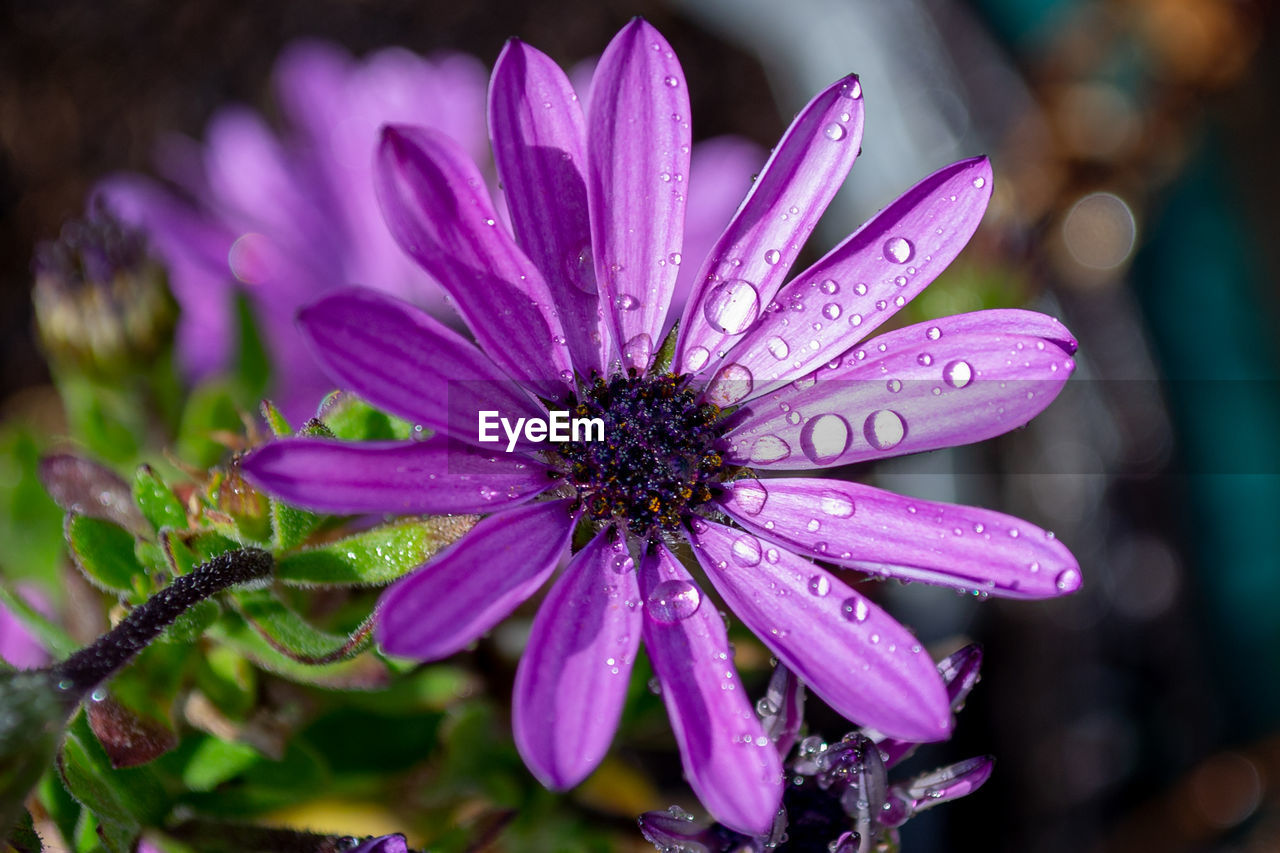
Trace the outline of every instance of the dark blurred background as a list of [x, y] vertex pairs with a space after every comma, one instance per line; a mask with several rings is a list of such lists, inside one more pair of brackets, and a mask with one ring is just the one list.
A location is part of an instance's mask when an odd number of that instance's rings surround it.
[[358, 55], [385, 45], [467, 51], [491, 65], [507, 36], [518, 35], [566, 65], [597, 54], [626, 19], [643, 14], [671, 40], [690, 80], [695, 139], [733, 132], [769, 147], [810, 94], [847, 70], [861, 73], [868, 106], [864, 154], [814, 242], [824, 250], [920, 176], [953, 159], [983, 152], [993, 155], [998, 187], [987, 220], [962, 261], [915, 304], [913, 319], [983, 307], [1031, 306], [1060, 316], [1080, 339], [1082, 369], [1059, 401], [1029, 428], [990, 444], [852, 472], [904, 493], [992, 506], [1055, 530], [1082, 561], [1086, 588], [1069, 600], [1046, 603], [980, 602], [915, 586], [884, 590], [891, 607], [936, 648], [975, 638], [987, 644], [984, 678], [963, 714], [955, 742], [920, 756], [921, 769], [978, 752], [997, 756], [996, 774], [982, 792], [908, 826], [907, 851], [1280, 851], [1280, 576], [1275, 519], [1280, 510], [1280, 391], [1276, 345], [1280, 175], [1273, 162], [1278, 84], [1276, 17], [1267, 5], [1221, 0], [859, 0], [607, 2], [335, 2], [9, 2], [0, 3], [0, 397], [6, 417], [40, 406], [48, 377], [32, 338], [29, 263], [33, 246], [80, 212], [93, 183], [112, 171], [149, 171], [157, 140], [175, 131], [198, 139], [217, 108], [238, 101], [274, 117], [268, 79], [279, 48], [298, 35], [331, 38]]

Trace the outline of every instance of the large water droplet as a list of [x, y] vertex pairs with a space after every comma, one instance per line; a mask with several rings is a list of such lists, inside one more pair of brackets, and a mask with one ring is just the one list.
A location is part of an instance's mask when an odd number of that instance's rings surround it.
[[840, 89], [840, 94], [847, 98], [855, 100], [861, 98], [862, 92], [859, 80], [855, 78], [847, 82], [841, 84]]
[[734, 541], [732, 547], [732, 553], [736, 561], [742, 565], [749, 567], [758, 565], [761, 559], [762, 550], [759, 540], [750, 534], [744, 534]]
[[973, 380], [973, 374], [971, 366], [963, 360], [954, 360], [945, 366], [943, 372], [943, 379], [946, 384], [957, 389], [966, 387]]
[[864, 422], [863, 429], [864, 436], [870, 445], [877, 450], [888, 450], [898, 445], [906, 435], [906, 422], [898, 413], [891, 410], [884, 409], [875, 411], [868, 415]]
[[887, 390], [892, 393], [896, 393], [900, 392], [903, 386], [901, 380], [896, 378], [888, 380], [886, 384]]
[[824, 133], [827, 138], [833, 141], [838, 141], [843, 139], [847, 134], [846, 129], [841, 125], [835, 122], [827, 124], [824, 129]]
[[812, 461], [819, 464], [828, 464], [842, 455], [849, 445], [851, 433], [848, 423], [839, 414], [827, 413], [811, 418], [801, 430], [801, 447], [806, 456]]
[[624, 345], [622, 353], [627, 360], [632, 364], [643, 367], [648, 365], [653, 349], [653, 339], [646, 333], [640, 333], [632, 338]]
[[1074, 568], [1068, 568], [1058, 574], [1055, 580], [1055, 585], [1058, 591], [1064, 593], [1071, 592], [1079, 588], [1081, 584], [1081, 576], [1078, 570]]
[[942, 334], [940, 327], [935, 326], [927, 328], [926, 335], [927, 339], [933, 341], [939, 340]]
[[768, 494], [764, 485], [757, 480], [743, 480], [734, 484], [733, 493], [733, 500], [736, 507], [746, 514], [754, 516], [761, 512], [767, 500]]
[[854, 503], [848, 496], [832, 491], [823, 492], [820, 502], [820, 506], [823, 512], [835, 518], [850, 518], [854, 513]]
[[830, 320], [837, 320], [841, 313], [841, 306], [838, 304], [833, 302], [825, 305], [822, 310], [823, 316]]
[[781, 253], [776, 249], [767, 250], [764, 256], [765, 261], [770, 265], [776, 265], [781, 259]]
[[688, 351], [685, 356], [684, 363], [686, 369], [692, 371], [700, 370], [708, 361], [710, 356], [709, 350], [705, 347], [701, 346], [695, 346]]
[[621, 310], [627, 311], [634, 310], [640, 307], [640, 300], [630, 294], [622, 294], [615, 299], [615, 305]]
[[748, 455], [751, 461], [760, 464], [772, 463], [784, 460], [791, 455], [791, 449], [788, 443], [776, 435], [771, 434], [757, 438], [754, 442]]
[[668, 76], [664, 78], [664, 82], [667, 87], [674, 88], [678, 86], [678, 81], [676, 77], [672, 76]]
[[749, 369], [737, 362], [723, 367], [707, 389], [707, 395], [712, 401], [721, 406], [731, 405], [747, 396], [753, 388], [753, 376]]
[[865, 599], [858, 596], [854, 596], [842, 601], [841, 612], [845, 619], [851, 622], [860, 623], [865, 622], [869, 615], [869, 607]]
[[758, 292], [754, 286], [748, 282], [740, 279], [733, 279], [718, 284], [709, 292], [704, 307], [704, 314], [709, 324], [718, 331], [727, 334], [739, 334], [745, 331], [755, 320], [759, 313], [760, 301]]
[[790, 352], [788, 343], [780, 337], [774, 336], [769, 339], [767, 343], [768, 350], [776, 359], [781, 360], [786, 359]]
[[687, 581], [679, 579], [662, 581], [651, 591], [646, 603], [647, 612], [657, 621], [666, 624], [672, 624], [692, 616], [701, 604], [701, 595], [697, 587]]
[[585, 244], [576, 251], [571, 252], [566, 259], [566, 265], [568, 278], [579, 290], [595, 296], [597, 292], [592, 248], [589, 244]]
[[837, 282], [831, 279], [828, 279], [821, 282], [819, 288], [824, 294], [833, 295], [839, 291], [839, 286]]
[[808, 588], [811, 593], [818, 597], [825, 597], [829, 592], [831, 588], [830, 578], [824, 574], [815, 574], [810, 577], [808, 581]]
[[668, 261], [674, 266], [679, 266], [682, 262], [682, 254], [673, 252], [668, 255]]
[[914, 245], [908, 239], [899, 236], [891, 238], [885, 241], [883, 248], [884, 257], [891, 262], [899, 264], [907, 263], [914, 256]]

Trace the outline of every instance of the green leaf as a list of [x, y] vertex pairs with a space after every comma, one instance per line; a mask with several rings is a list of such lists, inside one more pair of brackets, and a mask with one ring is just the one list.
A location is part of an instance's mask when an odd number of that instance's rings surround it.
[[182, 781], [187, 789], [198, 792], [211, 791], [219, 785], [240, 775], [264, 758], [259, 752], [248, 745], [208, 737], [200, 740], [192, 751], [181, 773]]
[[121, 842], [130, 843], [136, 838], [142, 826], [154, 824], [161, 820], [167, 810], [167, 803], [162, 785], [150, 768], [142, 767], [119, 770], [113, 769], [107, 756], [90, 729], [84, 715], [79, 715], [69, 728], [58, 761], [58, 769], [68, 790], [101, 824], [108, 849], [129, 853], [131, 846], [118, 847]]
[[214, 531], [199, 531], [193, 532], [163, 531], [160, 536], [161, 544], [171, 572], [176, 576], [187, 574], [197, 566], [228, 551], [242, 547], [241, 543]]
[[23, 809], [16, 823], [10, 831], [6, 840], [13, 853], [40, 853], [43, 849], [40, 838], [36, 831], [30, 812]]
[[200, 468], [212, 467], [226, 452], [225, 445], [215, 440], [217, 434], [226, 432], [237, 433], [243, 428], [238, 407], [229, 388], [223, 383], [214, 382], [198, 386], [192, 392], [182, 413], [175, 449], [180, 458]]
[[233, 592], [233, 598], [242, 615], [276, 650], [299, 663], [317, 665], [333, 663], [354, 657], [369, 647], [372, 641], [372, 619], [368, 619], [350, 636], [337, 635], [319, 630], [307, 622], [297, 613], [285, 605], [269, 590], [246, 590]]
[[292, 434], [292, 429], [284, 415], [279, 410], [270, 400], [263, 400], [260, 405], [260, 411], [273, 435], [277, 437], [288, 436]]
[[414, 426], [408, 422], [384, 413], [355, 396], [340, 391], [330, 394], [321, 404], [316, 415], [338, 439], [356, 441], [383, 440], [404, 440], [414, 435]]
[[243, 292], [237, 291], [235, 301], [235, 314], [237, 322], [238, 342], [235, 361], [234, 376], [239, 389], [245, 398], [244, 402], [259, 399], [268, 386], [271, 375], [271, 364], [250, 301]]
[[0, 542], [5, 543], [0, 558], [0, 574], [9, 579], [41, 577], [52, 588], [57, 582], [57, 573], [65, 547], [62, 536], [63, 512], [53, 501], [40, 483], [38, 472], [42, 447], [51, 437], [25, 425], [8, 424], [0, 428]]
[[224, 645], [217, 645], [199, 657], [195, 672], [195, 682], [200, 692], [223, 714], [235, 720], [243, 720], [256, 705], [258, 680], [257, 672], [246, 658], [237, 651]]
[[195, 604], [178, 617], [163, 633], [161, 639], [174, 644], [193, 644], [215, 622], [222, 611], [217, 602], [211, 599], [205, 599]]
[[57, 748], [58, 742], [67, 714], [56, 687], [47, 672], [41, 671], [0, 672], [0, 838], [4, 837], [9, 829], [20, 816], [23, 802], [45, 771]]
[[375, 690], [384, 688], [388, 681], [387, 666], [374, 655], [363, 655], [340, 662], [317, 665], [300, 663], [277, 650], [260, 633], [237, 614], [228, 613], [211, 628], [209, 633], [252, 661], [260, 667], [295, 682], [348, 690]]
[[655, 357], [654, 363], [651, 369], [652, 373], [661, 373], [670, 371], [673, 362], [675, 349], [679, 333], [680, 324], [678, 319], [663, 341]]
[[418, 567], [441, 549], [457, 540], [475, 525], [476, 516], [434, 516], [403, 520], [373, 529], [318, 547], [307, 549], [279, 558], [275, 577], [284, 583], [301, 586], [353, 586], [386, 584]]
[[89, 580], [104, 590], [126, 594], [134, 592], [134, 576], [144, 572], [134, 553], [134, 537], [126, 530], [110, 522], [72, 512], [67, 514], [64, 526], [64, 534], [75, 563]]
[[133, 494], [134, 500], [143, 515], [156, 531], [165, 528], [183, 529], [187, 527], [187, 516], [182, 504], [149, 465], [143, 464], [136, 471], [133, 486]]

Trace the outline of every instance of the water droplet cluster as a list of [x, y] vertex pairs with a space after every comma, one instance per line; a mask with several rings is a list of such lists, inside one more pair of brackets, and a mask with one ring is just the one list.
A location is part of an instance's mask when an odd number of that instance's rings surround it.
[[599, 378], [578, 396], [568, 398], [566, 407], [577, 417], [600, 417], [604, 422], [604, 441], [565, 443], [558, 448], [561, 473], [575, 486], [585, 511], [593, 519], [625, 524], [633, 535], [644, 536], [656, 529], [673, 530], [689, 519], [693, 510], [712, 499], [712, 488], [725, 467], [721, 447], [720, 407], [699, 400], [688, 386], [689, 376], [668, 373], [644, 375], [632, 370], [607, 379]]

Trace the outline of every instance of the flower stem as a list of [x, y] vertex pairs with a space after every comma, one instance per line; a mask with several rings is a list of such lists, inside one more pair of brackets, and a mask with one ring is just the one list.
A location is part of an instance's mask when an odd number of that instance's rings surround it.
[[187, 609], [201, 601], [231, 586], [270, 577], [274, 564], [271, 554], [260, 549], [248, 548], [226, 552], [200, 565], [188, 574], [179, 577], [170, 585], [136, 608], [113, 629], [51, 668], [51, 676], [71, 702], [79, 702], [97, 686], [123, 667]]

